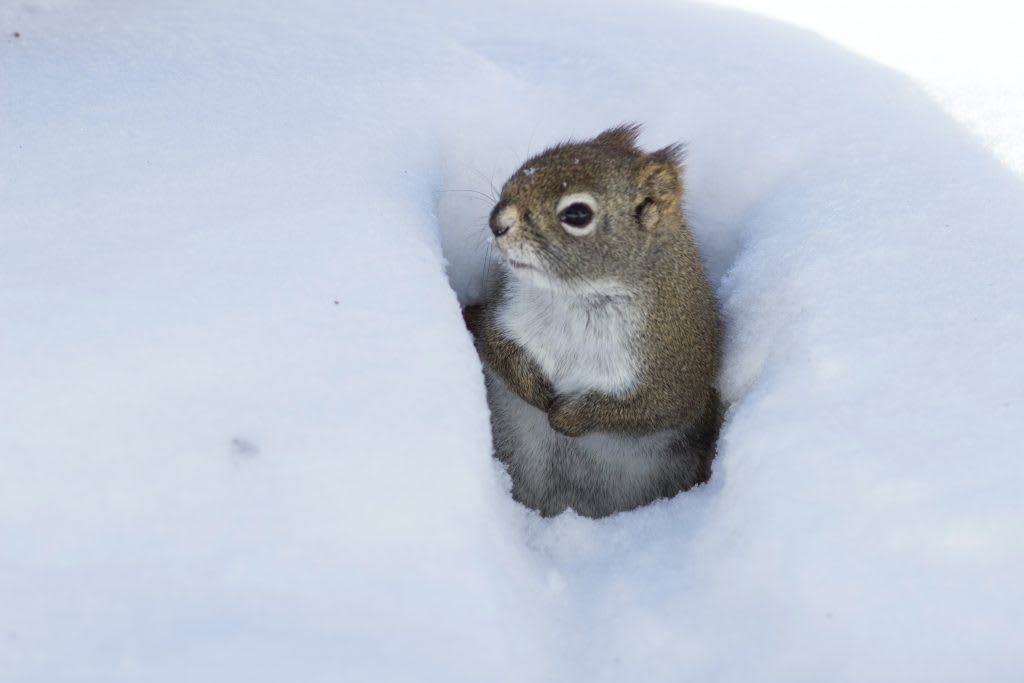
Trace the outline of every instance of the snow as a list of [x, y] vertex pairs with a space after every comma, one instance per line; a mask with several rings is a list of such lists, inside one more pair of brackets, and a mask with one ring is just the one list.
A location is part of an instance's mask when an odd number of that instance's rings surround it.
[[[791, 23], [730, 9], [674, 2], [588, 4], [521, 1], [507, 6], [276, 2], [14, 0], [0, 8], [0, 378], [0, 680], [5, 681], [682, 681], [1019, 681], [1024, 620], [1024, 506], [1019, 439], [1024, 418], [1024, 312], [1021, 90], [1024, 52], [1007, 28], [1017, 24], [983, 3], [937, 10], [926, 27], [916, 10], [868, 2], [836, 18], [811, 3], [735, 4]], [[687, 204], [728, 324], [722, 392], [732, 402], [711, 483], [694, 491], [612, 519], [538, 518], [507, 498], [508, 481], [491, 459], [482, 377], [457, 304], [477, 298], [487, 261], [485, 220], [495, 188], [532, 152], [631, 119], [646, 122], [643, 144], [688, 143]]]

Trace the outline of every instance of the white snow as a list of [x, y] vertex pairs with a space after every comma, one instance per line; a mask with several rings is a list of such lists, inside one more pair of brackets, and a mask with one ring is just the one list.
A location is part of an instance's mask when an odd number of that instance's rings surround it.
[[[87, 681], [1016, 681], [1024, 670], [1024, 470], [1019, 443], [1024, 423], [1024, 138], [1019, 121], [1024, 54], [1011, 17], [984, 3], [925, 11], [868, 2], [836, 19], [809, 3], [736, 4], [792, 23], [731, 9], [675, 2], [394, 3], [9, 0], [0, 12], [0, 682]], [[493, 191], [525, 158], [553, 142], [632, 120], [645, 122], [644, 145], [688, 142], [687, 205], [723, 307], [729, 337], [721, 388], [732, 403], [711, 483], [677, 498], [598, 522], [568, 514], [544, 521], [509, 500], [507, 479], [491, 459], [482, 377], [457, 304], [479, 296]]]

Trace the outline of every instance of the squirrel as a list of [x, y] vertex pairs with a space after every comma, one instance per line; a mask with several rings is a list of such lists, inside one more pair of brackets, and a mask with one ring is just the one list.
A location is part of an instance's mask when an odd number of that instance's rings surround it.
[[488, 222], [502, 258], [497, 280], [483, 303], [465, 307], [463, 314], [484, 366], [495, 453], [511, 475], [513, 498], [548, 517], [572, 507], [580, 516], [601, 517], [674, 495], [708, 479], [723, 411], [714, 385], [720, 362], [720, 325], [716, 305], [683, 211], [682, 145], [672, 145], [647, 154], [637, 147], [640, 125], [628, 124], [607, 130], [591, 140], [560, 143], [525, 162], [505, 183]]

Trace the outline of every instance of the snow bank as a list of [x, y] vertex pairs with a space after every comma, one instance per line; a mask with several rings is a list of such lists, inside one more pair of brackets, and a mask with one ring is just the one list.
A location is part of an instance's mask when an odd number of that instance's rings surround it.
[[[541, 3], [499, 7], [248, 2], [80, 3], [69, 1], [6, 7], [0, 49], [0, 320], [0, 539], [0, 676], [4, 681], [215, 680], [894, 680], [1012, 680], [1020, 674], [1024, 600], [1016, 575], [1024, 557], [1019, 436], [1023, 416], [1022, 182], [911, 80], [808, 33], [750, 15], [694, 5], [628, 7]], [[646, 121], [645, 144], [689, 141], [688, 204], [730, 331], [722, 391], [733, 402], [711, 484], [675, 499], [599, 522], [568, 515], [542, 521], [508, 500], [504, 476], [491, 461], [481, 374], [455, 300], [479, 297], [486, 196], [526, 155], [566, 136], [585, 136], [625, 119]]]

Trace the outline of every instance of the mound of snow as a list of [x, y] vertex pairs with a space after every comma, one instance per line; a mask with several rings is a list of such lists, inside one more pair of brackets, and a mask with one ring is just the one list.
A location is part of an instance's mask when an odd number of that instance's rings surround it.
[[[0, 412], [0, 679], [5, 681], [560, 680], [1010, 681], [1019, 676], [1024, 597], [1016, 575], [1024, 564], [1024, 479], [1017, 441], [1023, 421], [1024, 186], [1003, 161], [1024, 158], [1020, 138], [966, 127], [958, 105], [938, 104], [915, 80], [799, 29], [744, 13], [701, 6], [521, 2], [507, 9], [459, 1], [440, 7], [325, 2], [78, 2], [13, 3], [0, 13], [0, 230]], [[627, 119], [647, 122], [644, 145], [688, 141], [688, 210], [722, 303], [729, 338], [722, 390], [732, 403], [711, 483], [672, 500], [598, 522], [568, 514], [544, 521], [509, 500], [506, 477], [491, 459], [481, 372], [457, 305], [478, 297], [487, 259], [483, 228], [494, 190], [524, 157], [564, 137], [583, 137]]]

